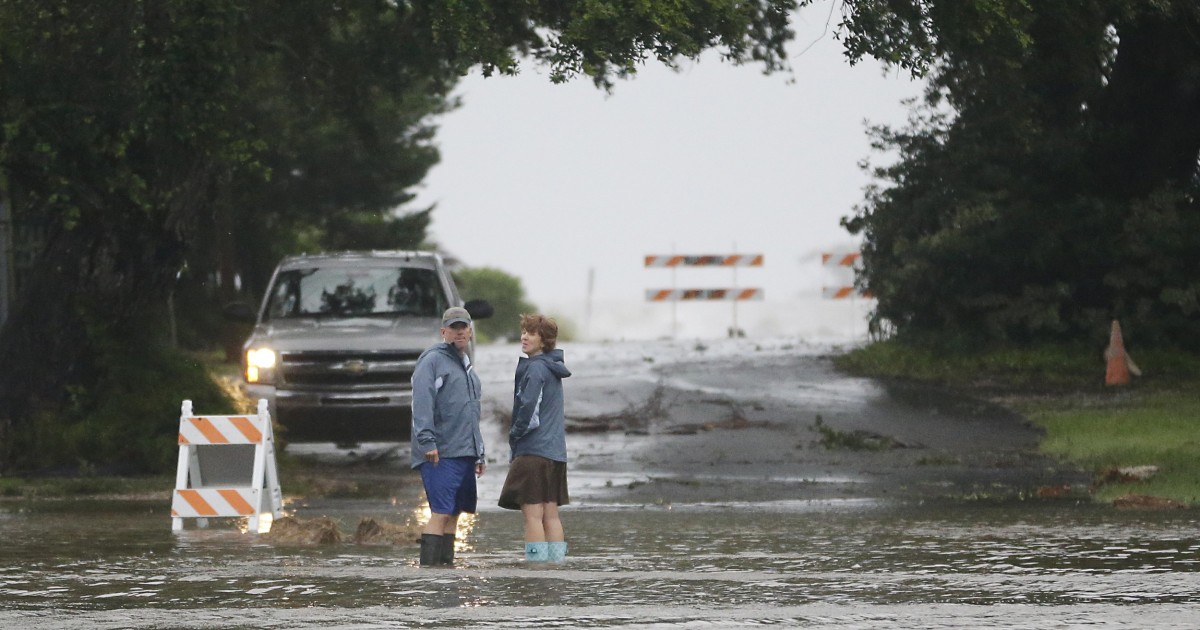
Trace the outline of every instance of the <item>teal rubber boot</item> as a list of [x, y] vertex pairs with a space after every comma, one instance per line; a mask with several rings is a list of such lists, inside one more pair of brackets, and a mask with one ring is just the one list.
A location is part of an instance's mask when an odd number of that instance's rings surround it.
[[548, 558], [550, 562], [564, 562], [568, 549], [568, 544], [565, 542], [548, 542]]
[[525, 545], [525, 560], [531, 562], [546, 562], [549, 558], [549, 550], [547, 542], [527, 542]]

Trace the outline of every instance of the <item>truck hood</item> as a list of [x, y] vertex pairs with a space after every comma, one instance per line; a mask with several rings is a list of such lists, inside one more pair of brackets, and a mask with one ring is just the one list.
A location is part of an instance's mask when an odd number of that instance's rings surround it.
[[281, 352], [328, 350], [359, 352], [366, 351], [421, 351], [440, 341], [440, 321], [436, 318], [404, 317], [395, 319], [369, 318], [338, 319], [304, 318], [277, 320], [257, 326], [247, 343], [247, 347], [259, 347], [266, 346]]

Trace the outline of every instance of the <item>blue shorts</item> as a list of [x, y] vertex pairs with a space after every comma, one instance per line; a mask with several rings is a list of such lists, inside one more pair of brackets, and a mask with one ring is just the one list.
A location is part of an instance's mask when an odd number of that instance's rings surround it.
[[427, 462], [420, 464], [419, 469], [432, 513], [455, 515], [463, 512], [475, 513], [477, 504], [477, 489], [475, 471], [476, 461], [475, 457], [459, 457], [455, 458], [440, 459], [438, 463]]

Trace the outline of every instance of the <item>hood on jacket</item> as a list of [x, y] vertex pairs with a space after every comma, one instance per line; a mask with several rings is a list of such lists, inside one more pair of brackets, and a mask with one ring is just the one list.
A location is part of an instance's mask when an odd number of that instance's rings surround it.
[[555, 349], [550, 351], [539, 354], [529, 358], [529, 360], [543, 362], [555, 378], [562, 379], [571, 376], [571, 372], [566, 367], [564, 361], [564, 354], [562, 349]]

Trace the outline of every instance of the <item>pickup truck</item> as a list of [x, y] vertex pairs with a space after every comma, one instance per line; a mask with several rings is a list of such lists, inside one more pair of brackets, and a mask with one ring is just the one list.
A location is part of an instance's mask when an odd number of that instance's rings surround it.
[[287, 441], [328, 441], [351, 443], [370, 441], [403, 441], [411, 439], [411, 375], [420, 352], [440, 341], [440, 318], [446, 307], [463, 305], [476, 320], [490, 316], [493, 308], [482, 299], [464, 303], [442, 258], [437, 253], [412, 251], [375, 251], [292, 256], [279, 262], [257, 313], [243, 302], [225, 306], [226, 317], [256, 324], [242, 350], [244, 389], [252, 400], [267, 399], [272, 416], [284, 430]]

